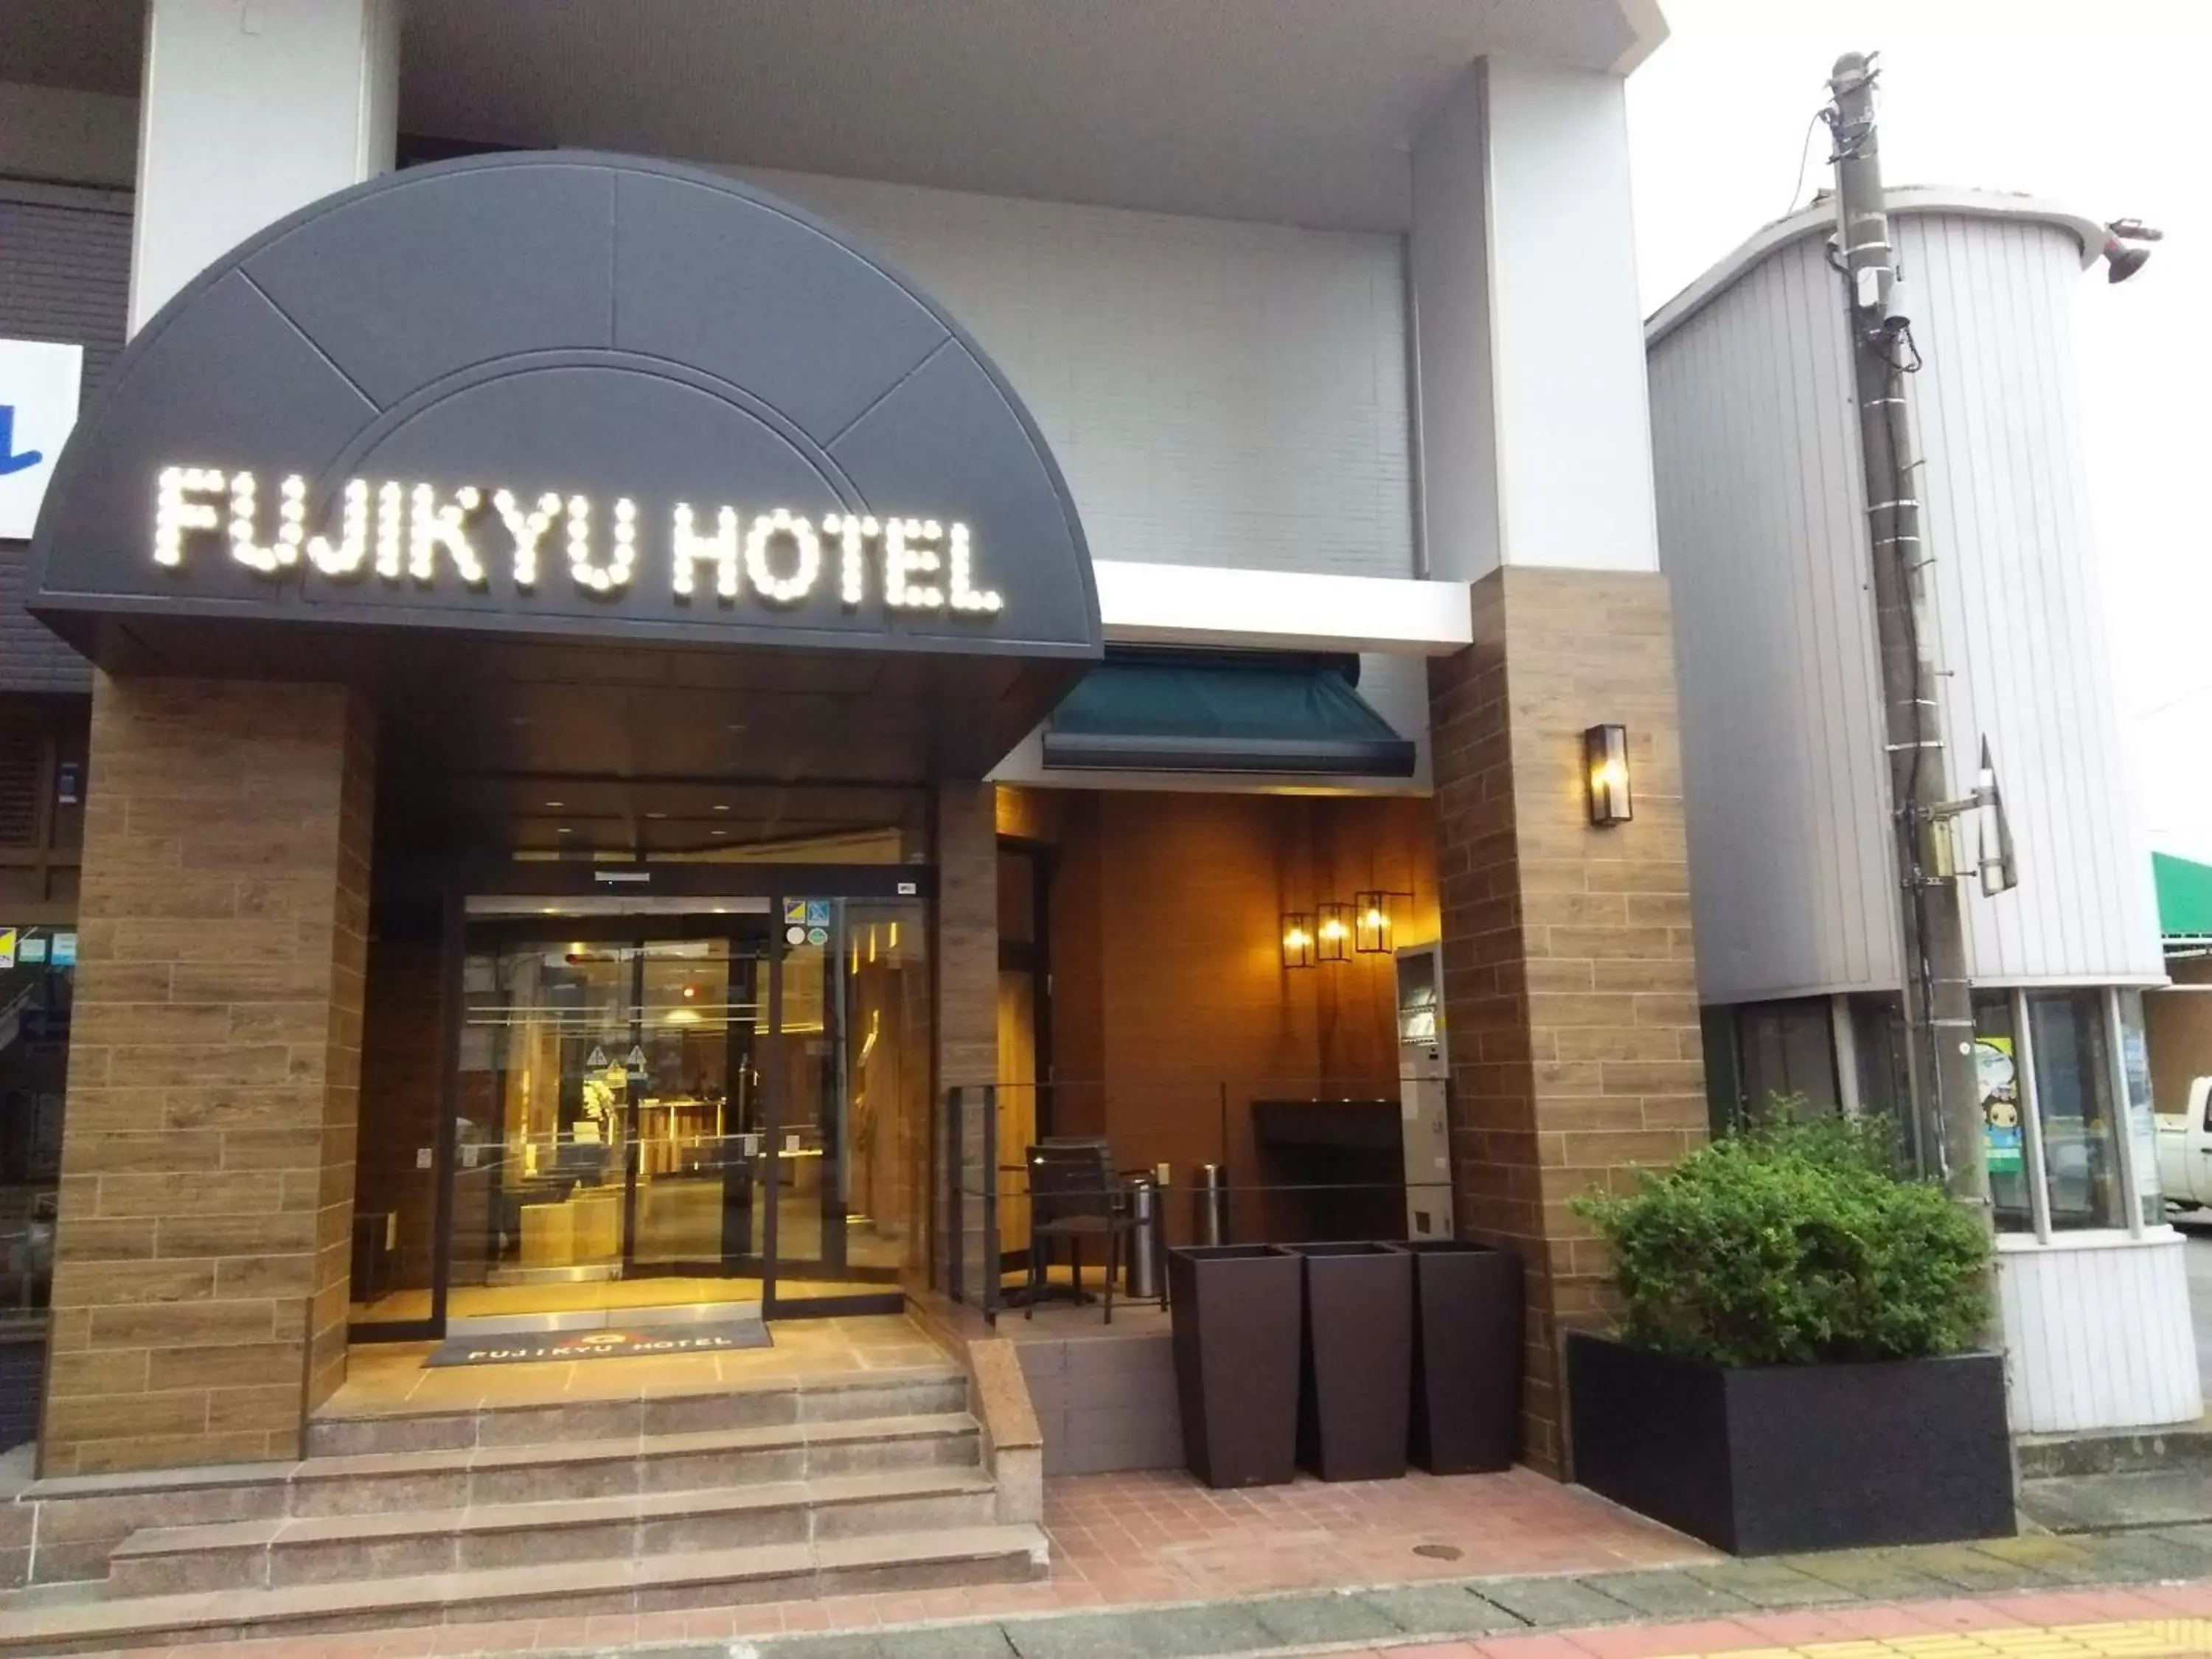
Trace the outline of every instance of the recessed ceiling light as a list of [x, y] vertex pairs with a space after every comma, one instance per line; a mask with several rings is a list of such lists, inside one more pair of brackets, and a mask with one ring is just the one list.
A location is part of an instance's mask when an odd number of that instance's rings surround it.
[[664, 811], [648, 811], [644, 816], [649, 820], [665, 820], [668, 815]]
[[727, 813], [732, 809], [726, 804], [716, 804], [713, 809], [716, 813]]
[[556, 834], [562, 836], [569, 836], [574, 833], [573, 828], [567, 826], [559, 826], [556, 830]]
[[548, 810], [558, 811], [563, 809], [564, 802], [558, 800], [546, 800], [544, 806]]
[[711, 836], [717, 838], [726, 837], [727, 832], [723, 830], [716, 829], [710, 832]]

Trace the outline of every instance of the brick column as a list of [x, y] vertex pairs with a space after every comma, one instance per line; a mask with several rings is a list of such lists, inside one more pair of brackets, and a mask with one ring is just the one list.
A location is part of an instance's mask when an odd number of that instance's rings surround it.
[[[1607, 1286], [1605, 1253], [1570, 1206], [1592, 1188], [1626, 1186], [1635, 1167], [1669, 1164], [1702, 1137], [1706, 1120], [1692, 941], [1668, 600], [1662, 575], [1507, 567], [1474, 585], [1474, 644], [1430, 669], [1456, 1208], [1462, 1232], [1522, 1251], [1528, 1297], [1522, 1453], [1533, 1466], [1562, 1475], [1568, 1462], [1559, 1384], [1559, 1334], [1603, 1322]], [[1631, 746], [1634, 822], [1599, 830], [1588, 823], [1581, 734], [1600, 722], [1626, 725]]]
[[343, 689], [101, 677], [95, 683], [50, 1364], [40, 1469], [52, 1475], [298, 1456], [306, 1413], [343, 1381], [374, 774], [374, 727], [359, 700]]
[[[986, 1181], [996, 1177], [983, 1168], [982, 1109], [971, 1097], [963, 1144], [954, 1146], [943, 1119], [951, 1089], [991, 1085], [997, 1080], [998, 937], [995, 788], [988, 783], [941, 785], [935, 795], [935, 849], [938, 875], [934, 963], [936, 1066], [940, 1133], [937, 1133], [935, 1282], [947, 1286], [957, 1249], [969, 1297], [976, 1297], [988, 1273], [981, 1197]], [[962, 1238], [950, 1237], [950, 1216], [955, 1206], [963, 1212]], [[966, 1191], [956, 1206], [952, 1197], [956, 1184]]]

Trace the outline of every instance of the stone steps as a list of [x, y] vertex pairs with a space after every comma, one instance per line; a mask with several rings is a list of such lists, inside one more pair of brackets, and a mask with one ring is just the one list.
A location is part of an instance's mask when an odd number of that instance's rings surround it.
[[709, 1489], [891, 1470], [976, 1465], [980, 1457], [977, 1425], [964, 1412], [923, 1417], [828, 1421], [648, 1435], [555, 1444], [516, 1444], [310, 1458], [289, 1472], [288, 1515], [303, 1516], [465, 1507]]
[[1028, 1579], [1045, 1571], [1047, 1540], [997, 1487], [962, 1370], [951, 1368], [622, 1398], [326, 1416], [311, 1427], [308, 1456], [297, 1462], [36, 1481], [25, 1495], [38, 1504], [32, 1589], [0, 1601], [0, 1653], [46, 1653], [483, 1620], [577, 1616]]
[[1024, 1524], [962, 1528], [638, 1556], [287, 1586], [23, 1605], [0, 1613], [0, 1653], [52, 1654], [101, 1650], [121, 1646], [335, 1632], [425, 1624], [655, 1612], [702, 1606], [1020, 1581], [1042, 1575], [1047, 1559], [1047, 1540], [1036, 1526]]
[[832, 1420], [548, 1444], [497, 1445], [315, 1457], [299, 1462], [52, 1480], [35, 1483], [25, 1495], [40, 1506], [31, 1580], [39, 1583], [100, 1578], [112, 1553], [128, 1536], [148, 1528], [404, 1512], [713, 1490], [899, 1471], [974, 1469], [981, 1462], [980, 1432], [963, 1410], [923, 1417]]
[[637, 1395], [614, 1399], [465, 1407], [428, 1407], [398, 1412], [318, 1417], [308, 1426], [306, 1450], [309, 1458], [500, 1446], [556, 1445], [635, 1437], [851, 1420], [943, 1415], [968, 1410], [967, 1379], [957, 1368], [947, 1366], [892, 1370], [820, 1379], [781, 1379], [746, 1386]]
[[926, 1468], [702, 1491], [660, 1492], [435, 1510], [343, 1514], [140, 1530], [110, 1558], [109, 1594], [123, 1597], [451, 1573], [552, 1563], [822, 1541], [832, 1539], [988, 1526], [995, 1520], [994, 1483], [979, 1470]]

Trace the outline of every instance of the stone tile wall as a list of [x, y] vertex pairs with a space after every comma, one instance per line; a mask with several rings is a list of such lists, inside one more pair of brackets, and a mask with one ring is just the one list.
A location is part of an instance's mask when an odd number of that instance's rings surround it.
[[[1559, 1474], [1567, 1466], [1558, 1351], [1564, 1329], [1602, 1322], [1607, 1291], [1606, 1253], [1571, 1206], [1578, 1194], [1626, 1185], [1636, 1168], [1668, 1164], [1704, 1136], [1706, 1123], [1684, 835], [1672, 640], [1666, 583], [1659, 574], [1507, 568], [1475, 585], [1474, 645], [1430, 666], [1455, 1172], [1462, 1231], [1521, 1250], [1527, 1267], [1528, 1339], [1523, 1455], [1534, 1466]], [[1634, 821], [1602, 830], [1589, 825], [1582, 744], [1584, 728], [1601, 722], [1626, 725], [1631, 746]]]
[[1164, 1323], [1153, 1318], [1138, 1333], [1102, 1328], [1073, 1336], [1036, 1337], [1025, 1333], [1016, 1346], [1043, 1437], [1045, 1474], [1051, 1475], [1183, 1468], [1184, 1454], [1170, 1336]]
[[[942, 785], [935, 795], [935, 836], [939, 885], [933, 958], [936, 991], [935, 1021], [939, 1111], [935, 1280], [945, 1287], [957, 1252], [970, 1298], [976, 1295], [986, 1274], [981, 1194], [985, 1179], [981, 1098], [973, 1097], [960, 1144], [952, 1146], [945, 1109], [950, 1090], [977, 1091], [998, 1079], [998, 886], [995, 788], [991, 784]], [[951, 1237], [949, 1219], [956, 1209], [962, 1218], [962, 1238]], [[956, 1203], [951, 1170], [969, 1196]]]
[[297, 1456], [305, 1413], [343, 1378], [374, 738], [366, 710], [342, 688], [100, 678], [95, 682], [76, 1006], [67, 1098], [50, 1372], [40, 1473], [58, 1475]]

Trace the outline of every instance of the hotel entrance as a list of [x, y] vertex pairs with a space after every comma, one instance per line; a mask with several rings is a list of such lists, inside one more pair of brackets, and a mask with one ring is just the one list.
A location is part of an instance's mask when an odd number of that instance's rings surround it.
[[[724, 885], [777, 889], [680, 896], [536, 893], [469, 896], [447, 907], [441, 1129], [428, 1146], [400, 1146], [407, 1122], [369, 1088], [361, 1123], [362, 1180], [354, 1228], [352, 1334], [363, 1340], [561, 1329], [727, 1317], [896, 1310], [904, 1282], [925, 1272], [931, 996], [923, 872], [823, 870], [780, 881], [724, 878]], [[364, 1063], [368, 1078], [404, 1065], [372, 1012]], [[570, 878], [641, 874], [582, 867]], [[372, 953], [371, 1010], [380, 988]]]

